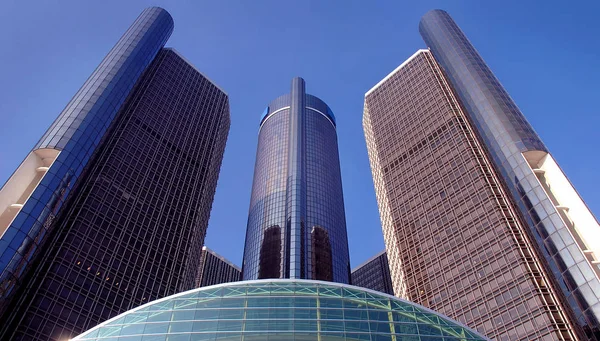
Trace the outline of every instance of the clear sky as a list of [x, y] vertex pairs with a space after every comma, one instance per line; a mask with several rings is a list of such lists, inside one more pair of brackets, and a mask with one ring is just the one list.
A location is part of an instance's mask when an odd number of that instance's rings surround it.
[[289, 91], [291, 77], [300, 76], [306, 80], [308, 92], [325, 100], [336, 114], [352, 268], [384, 248], [379, 217], [362, 127], [363, 94], [416, 51], [425, 46], [418, 32], [419, 18], [430, 9], [441, 8], [449, 11], [519, 106], [596, 216], [600, 213], [600, 196], [597, 183], [599, 170], [600, 86], [599, 2], [525, 1], [166, 1], [36, 1], [4, 0], [0, 13], [0, 134], [0, 183], [4, 183], [109, 50], [145, 7], [158, 5], [168, 10], [174, 18], [175, 30], [167, 45], [175, 48], [229, 94], [232, 123], [206, 240], [206, 245], [237, 264], [241, 264], [253, 172], [260, 115], [271, 100]]

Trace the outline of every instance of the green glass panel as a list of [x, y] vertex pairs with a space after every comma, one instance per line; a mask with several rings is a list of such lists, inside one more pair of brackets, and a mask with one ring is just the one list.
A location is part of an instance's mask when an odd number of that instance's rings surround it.
[[170, 321], [172, 316], [172, 311], [161, 312], [157, 311], [158, 312], [154, 312], [150, 311], [147, 320], [149, 322], [159, 322]]
[[205, 289], [197, 292], [196, 297], [201, 298], [213, 298], [222, 296], [222, 288], [213, 288], [209, 289]]
[[351, 298], [364, 299], [365, 297], [365, 293], [366, 292], [348, 288], [342, 288], [342, 296], [347, 298]]
[[195, 332], [211, 332], [216, 331], [218, 322], [216, 321], [194, 321], [192, 327], [192, 331]]
[[101, 339], [101, 341], [113, 340], [117, 341], [142, 341], [142, 335], [137, 335], [135, 336], [126, 336], [115, 338]]
[[268, 319], [269, 317], [269, 310], [268, 308], [264, 308], [262, 309], [247, 309], [245, 318], [249, 320], [256, 319]]
[[218, 323], [217, 330], [220, 331], [241, 331], [242, 329], [243, 322], [241, 320], [237, 321], [232, 320], [228, 321], [219, 321]]
[[218, 319], [220, 310], [218, 309], [200, 309], [195, 311], [194, 320], [209, 320]]
[[180, 299], [174, 301], [174, 305], [173, 308], [176, 309], [193, 309], [196, 307], [197, 301], [196, 299]]
[[221, 298], [202, 298], [197, 301], [196, 309], [213, 308], [220, 308], [221, 306]]
[[394, 312], [392, 313], [393, 319], [394, 321], [399, 322], [416, 322], [415, 316], [414, 313], [408, 312], [404, 313], [400, 312]]
[[431, 313], [425, 312], [418, 312], [414, 314], [418, 322], [423, 323], [434, 324], [438, 325], [439, 323], [439, 319], [437, 315]]
[[119, 335], [123, 336], [127, 335], [131, 335], [142, 334], [144, 330], [145, 326], [145, 324], [139, 324], [135, 323], [137, 324], [132, 324], [123, 326], [120, 331]]
[[247, 307], [268, 307], [269, 305], [269, 298], [267, 297], [248, 297], [247, 300]]
[[316, 298], [306, 297], [295, 297], [294, 300], [294, 307], [317, 307], [317, 300]]
[[396, 340], [401, 341], [420, 341], [420, 337], [416, 335], [408, 335], [400, 333], [398, 334], [396, 334]]
[[286, 308], [293, 307], [294, 305], [294, 301], [293, 297], [271, 297], [269, 300], [269, 306], [272, 307], [279, 307]]
[[94, 330], [82, 335], [82, 339], [94, 338], [98, 336], [99, 329], [98, 328]]
[[365, 295], [366, 299], [371, 300], [375, 299], [380, 299], [384, 298], [383, 296], [369, 292], [365, 291]]
[[246, 320], [244, 323], [243, 331], [266, 331], [268, 328], [268, 320]]
[[333, 320], [339, 319], [343, 319], [343, 310], [341, 309], [320, 309], [320, 318], [325, 320], [328, 319], [335, 319]]
[[264, 288], [265, 287], [249, 287], [247, 291], [247, 295], [250, 296], [268, 296], [270, 295], [270, 291], [269, 290]]
[[369, 323], [366, 321], [345, 321], [345, 329], [346, 331], [359, 332], [369, 332]]
[[407, 303], [397, 300], [390, 300], [391, 307], [393, 310], [402, 311], [409, 311], [411, 312], [415, 310], [413, 306]]
[[316, 332], [318, 330], [316, 318], [312, 320], [294, 320], [294, 330], [297, 331], [312, 331]]
[[320, 323], [321, 327], [321, 331], [344, 331], [344, 323], [343, 321], [339, 321], [321, 320]]
[[195, 316], [195, 310], [178, 310], [173, 312], [172, 320], [175, 321], [180, 321], [193, 320]]
[[218, 333], [216, 336], [216, 340], [221, 341], [241, 341], [242, 339], [242, 335], [241, 333], [237, 333], [233, 332], [235, 333]]
[[184, 322], [172, 322], [170, 323], [168, 332], [171, 333], [181, 333], [186, 332], [188, 333], [192, 331], [193, 323], [193, 321], [186, 321]]
[[343, 306], [343, 300], [338, 298], [332, 298], [320, 297], [319, 300], [320, 307], [327, 308], [342, 308]]
[[[350, 333], [346, 332], [345, 335], [346, 340], [368, 341], [371, 340], [371, 337], [369, 333], [363, 333], [365, 334], [357, 333]], [[404, 341], [404, 339], [396, 339], [399, 341]]]
[[119, 334], [121, 327], [119, 326], [104, 326], [100, 328], [99, 329], [98, 337], [106, 337], [119, 335]]
[[116, 325], [120, 325], [124, 324], [125, 317], [121, 317], [117, 319], [110, 322], [109, 325], [113, 326]]
[[267, 336], [266, 340], [273, 341], [280, 341], [295, 340], [295, 336], [294, 334], [289, 332], [287, 333], [283, 333], [279, 332], [281, 333], [269, 333]]
[[390, 323], [380, 322], [369, 322], [371, 332], [390, 333], [391, 333], [390, 327]]
[[418, 325], [417, 323], [419, 334], [420, 335], [439, 335], [441, 336], [442, 334], [439, 328], [432, 326], [433, 325], [423, 324], [419, 323]]
[[420, 341], [444, 341], [444, 338], [440, 337], [432, 336], [422, 336], [424, 335], [420, 336]]
[[167, 300], [165, 301], [156, 303], [148, 307], [148, 311], [157, 311], [172, 310], [173, 308], [174, 303], [173, 300]]
[[380, 299], [370, 299], [366, 300], [366, 301], [369, 306], [369, 308], [386, 309], [390, 309], [390, 303], [388, 299], [382, 298]]
[[366, 310], [358, 310], [344, 309], [344, 318], [347, 320], [368, 320], [368, 311]]
[[294, 332], [294, 341], [314, 341], [318, 340], [317, 338], [317, 334], [315, 334], [315, 332], [306, 333], [300, 332], [301, 333], [296, 332], [295, 334]]
[[341, 288], [337, 287], [324, 286], [320, 286], [319, 289], [319, 293], [318, 291], [319, 296], [338, 297], [342, 297], [342, 293]]
[[375, 341], [391, 341], [392, 339], [391, 335], [387, 334], [372, 334], [371, 337], [372, 340]]
[[293, 322], [295, 322], [292, 320], [269, 320], [268, 325], [268, 330], [271, 331], [292, 331], [294, 326]]
[[228, 297], [245, 296], [246, 294], [246, 289], [243, 287], [224, 287], [222, 291], [222, 296], [224, 297]]
[[219, 313], [219, 319], [240, 319], [244, 318], [244, 314], [245, 310], [241, 309], [237, 309], [233, 308], [235, 309], [221, 309]]
[[167, 335], [167, 341], [190, 341], [191, 339], [191, 335], [188, 333], [183, 333], [185, 334], [181, 334]]
[[166, 341], [166, 335], [145, 335], [142, 337], [142, 341]]
[[316, 319], [317, 317], [317, 310], [315, 309], [294, 309], [294, 318], [297, 319]]
[[417, 325], [413, 323], [394, 323], [394, 332], [397, 334], [406, 335], [411, 334], [416, 335], [418, 334]]
[[285, 308], [270, 308], [269, 310], [269, 314], [268, 318], [271, 319], [290, 319], [294, 318], [293, 309]]
[[316, 286], [298, 286], [296, 289], [296, 293], [299, 295], [312, 295], [316, 296], [318, 292], [318, 290]]
[[223, 308], [242, 308], [245, 306], [246, 300], [245, 298], [222, 298], [220, 307]]
[[167, 333], [169, 327], [169, 323], [164, 322], [160, 322], [158, 323], [146, 323], [145, 325], [144, 334], [152, 334]]
[[124, 317], [124, 323], [127, 324], [132, 323], [145, 322], [147, 318], [148, 314], [148, 312], [139, 312], [135, 311], [137, 312], [130, 313], [125, 316]]
[[191, 341], [204, 341], [215, 340], [215, 333], [198, 333], [196, 334], [192, 334], [191, 337]]
[[368, 314], [369, 318], [369, 320], [378, 321], [390, 321], [392, 313], [387, 311], [381, 310], [369, 310]]
[[327, 332], [324, 332], [320, 333], [320, 340], [323, 341], [343, 341], [344, 339], [344, 333], [340, 332], [335, 333]]
[[366, 303], [363, 301], [356, 299], [345, 299], [344, 298], [343, 303], [344, 308], [359, 309], [366, 309]]

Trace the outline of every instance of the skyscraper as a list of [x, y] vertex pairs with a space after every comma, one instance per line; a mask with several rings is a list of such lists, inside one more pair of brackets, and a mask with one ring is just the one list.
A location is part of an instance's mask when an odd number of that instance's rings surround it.
[[291, 92], [272, 101], [263, 113], [260, 123], [257, 153], [242, 268], [243, 280], [270, 278], [289, 278], [312, 279], [349, 283], [350, 272], [348, 247], [339, 161], [335, 118], [329, 107], [320, 99], [306, 93], [304, 79], [293, 78]]
[[366, 288], [378, 291], [387, 294], [394, 295], [390, 272], [388, 260], [386, 252], [382, 251], [354, 269], [352, 271], [351, 275], [352, 285]]
[[204, 245], [202, 248], [202, 253], [200, 261], [200, 267], [196, 282], [196, 287], [201, 287], [224, 283], [239, 281], [241, 277], [241, 269], [226, 259]]
[[420, 24], [420, 31], [431, 51], [421, 49], [365, 95], [365, 112], [363, 120], [395, 292], [455, 318], [496, 339], [546, 339], [569, 340], [598, 338], [598, 265], [596, 259], [598, 224], [524, 117], [467, 39], [446, 12], [435, 10], [426, 14]]
[[10, 245], [3, 255], [8, 255], [8, 265], [3, 268], [3, 307], [8, 308], [2, 317], [0, 338], [57, 340], [67, 338], [122, 312], [154, 299], [193, 288], [229, 126], [228, 96], [174, 50], [162, 47], [174, 26], [169, 14], [161, 8], [149, 8], [143, 12], [103, 61], [4, 187], [0, 195], [1, 199], [20, 197], [16, 202], [25, 204], [5, 222], [9, 227], [2, 236]]

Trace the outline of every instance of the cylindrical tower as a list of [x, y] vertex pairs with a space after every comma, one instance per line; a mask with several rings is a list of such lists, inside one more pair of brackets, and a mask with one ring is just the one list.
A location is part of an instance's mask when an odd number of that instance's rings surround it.
[[349, 284], [349, 257], [338, 150], [335, 118], [329, 107], [321, 99], [305, 93], [305, 84], [303, 78], [293, 78], [290, 93], [279, 97], [271, 102], [263, 114], [260, 124], [258, 145], [242, 269], [243, 280], [270, 278], [295, 278], [325, 280]]
[[68, 196], [114, 118], [141, 75], [167, 41], [174, 28], [173, 18], [163, 8], [153, 7], [144, 10], [102, 61], [0, 191], [0, 317], [14, 293], [16, 287], [25, 276], [52, 228], [55, 219]]
[[554, 279], [553, 289], [564, 294], [563, 305], [571, 307], [577, 321], [591, 339], [600, 339], [600, 255], [600, 226], [524, 116], [490, 69], [449, 14], [441, 10], [433, 10], [424, 15], [419, 25], [419, 30], [425, 42], [441, 66], [477, 131], [521, 214], [527, 226], [534, 247], [546, 261], [544, 266]]

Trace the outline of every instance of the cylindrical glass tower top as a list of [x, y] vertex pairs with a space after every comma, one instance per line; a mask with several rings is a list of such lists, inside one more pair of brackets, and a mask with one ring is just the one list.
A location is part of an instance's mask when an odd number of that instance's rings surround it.
[[305, 93], [305, 84], [303, 78], [293, 78], [290, 93], [279, 97], [272, 101], [263, 114], [259, 130], [259, 137], [242, 270], [243, 279], [286, 278], [313, 279], [349, 283], [349, 257], [338, 150], [335, 117], [327, 105], [321, 99]]

